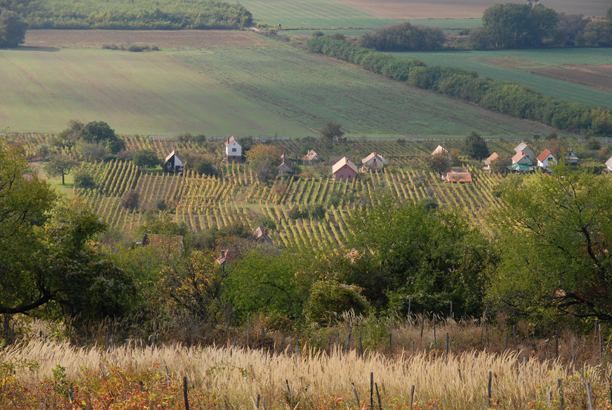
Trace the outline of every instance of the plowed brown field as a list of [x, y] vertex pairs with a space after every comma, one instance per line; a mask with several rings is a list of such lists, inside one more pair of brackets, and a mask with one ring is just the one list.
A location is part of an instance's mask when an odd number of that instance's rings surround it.
[[155, 45], [161, 48], [196, 48], [203, 49], [215, 47], [250, 46], [265, 46], [269, 44], [264, 39], [249, 32], [235, 31], [201, 30], [186, 30], [176, 31], [158, 30], [144, 31], [122, 30], [29, 30], [26, 35], [24, 47], [53, 48], [81, 47], [90, 48], [99, 48], [104, 45], [117, 44]]
[[516, 69], [532, 73], [589, 86], [606, 90], [612, 91], [612, 64], [588, 64], [566, 65], [552, 65], [534, 62], [518, 58], [500, 58], [498, 59], [479, 59], [482, 61], [508, 68]]

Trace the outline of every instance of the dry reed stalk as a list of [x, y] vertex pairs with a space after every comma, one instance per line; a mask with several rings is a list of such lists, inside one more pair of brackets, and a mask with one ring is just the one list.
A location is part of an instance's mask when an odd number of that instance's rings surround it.
[[[401, 403], [410, 403], [410, 386], [415, 385], [415, 405], [423, 406], [432, 399], [443, 408], [462, 409], [480, 408], [486, 401], [489, 370], [493, 374], [492, 399], [496, 409], [527, 408], [527, 403], [535, 399], [542, 402], [546, 399], [546, 392], [557, 389], [557, 380], [570, 378], [570, 370], [558, 361], [545, 361], [531, 360], [524, 365], [514, 351], [501, 354], [490, 354], [483, 352], [465, 352], [458, 355], [451, 353], [447, 359], [432, 360], [430, 356], [419, 352], [414, 356], [404, 352], [392, 358], [376, 353], [360, 357], [355, 349], [345, 355], [342, 346], [328, 354], [304, 348], [300, 356], [296, 356], [289, 350], [283, 354], [267, 354], [261, 351], [238, 348], [165, 346], [141, 349], [123, 345], [113, 349], [77, 348], [65, 343], [34, 341], [27, 344], [14, 345], [0, 352], [0, 361], [35, 360], [41, 365], [37, 373], [24, 372], [18, 376], [33, 384], [46, 377], [51, 377], [52, 371], [58, 364], [66, 368], [68, 379], [79, 380], [82, 367], [93, 369], [100, 367], [134, 368], [169, 367], [172, 379], [186, 378], [205, 390], [221, 392], [235, 407], [246, 408], [258, 394], [265, 398], [268, 408], [285, 408], [287, 385], [291, 385], [293, 403], [312, 403], [315, 398], [344, 395], [346, 404], [354, 407], [352, 381], [361, 397], [366, 397], [371, 386], [370, 373], [374, 372], [374, 382], [383, 387], [381, 394], [383, 401], [393, 399]], [[595, 371], [587, 366], [587, 373]]]

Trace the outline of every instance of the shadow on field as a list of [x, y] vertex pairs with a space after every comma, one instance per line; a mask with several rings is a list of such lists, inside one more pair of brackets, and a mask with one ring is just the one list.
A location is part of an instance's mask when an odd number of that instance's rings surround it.
[[23, 51], [38, 51], [55, 52], [59, 51], [62, 49], [55, 47], [45, 47], [25, 46], [18, 46], [20, 47], [13, 48], [10, 50]]

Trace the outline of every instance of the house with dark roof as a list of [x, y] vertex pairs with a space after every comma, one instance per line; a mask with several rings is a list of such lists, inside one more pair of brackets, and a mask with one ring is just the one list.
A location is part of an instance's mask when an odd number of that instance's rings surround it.
[[286, 154], [282, 154], [280, 158], [281, 159], [281, 163], [277, 168], [277, 173], [280, 174], [291, 174], [295, 171], [294, 170], [293, 162], [287, 158]]
[[254, 238], [257, 243], [269, 245], [273, 245], [273, 243], [271, 239], [268, 235], [268, 229], [262, 226], [258, 226], [253, 233]]
[[483, 160], [484, 165], [485, 163], [484, 171], [490, 173], [491, 171], [491, 164], [496, 160], [499, 158], [499, 154], [498, 154], [495, 152], [492, 153], [487, 159]]
[[388, 164], [388, 162], [380, 155], [374, 152], [362, 159], [362, 172], [373, 171], [378, 171], [382, 170], [384, 164]]
[[577, 165], [579, 159], [572, 149], [569, 149], [565, 155], [565, 158], [566, 162], [572, 165]]
[[352, 182], [356, 178], [358, 173], [358, 169], [353, 162], [352, 162], [346, 157], [344, 157], [332, 166], [332, 172], [334, 176], [334, 181], [345, 181]]
[[555, 164], [556, 164], [556, 159], [548, 149], [544, 149], [537, 158], [537, 166], [546, 170], [550, 171], [550, 165]]
[[229, 162], [243, 162], [242, 147], [234, 136], [229, 137], [225, 143], [224, 162], [228, 163]]
[[449, 183], [471, 183], [472, 179], [471, 174], [468, 169], [452, 169], [451, 171], [447, 172], [445, 176], [444, 175], [444, 180]]
[[184, 160], [180, 156], [178, 150], [174, 150], [164, 159], [164, 169], [168, 172], [182, 172], [184, 169]]

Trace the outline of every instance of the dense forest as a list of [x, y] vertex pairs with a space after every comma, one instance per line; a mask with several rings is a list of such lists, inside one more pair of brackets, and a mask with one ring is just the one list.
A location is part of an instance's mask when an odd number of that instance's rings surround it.
[[538, 121], [558, 129], [603, 135], [612, 134], [612, 112], [607, 109], [580, 104], [545, 96], [529, 87], [505, 81], [496, 81], [490, 78], [479, 77], [478, 73], [450, 67], [427, 67], [424, 63], [417, 60], [400, 59], [388, 54], [356, 46], [350, 42], [319, 35], [311, 38], [306, 45], [310, 51], [323, 54], [359, 65], [366, 69], [409, 84], [421, 88], [460, 98], [480, 105], [485, 108], [522, 118]]
[[252, 21], [252, 14], [238, 3], [234, 4], [216, 0], [182, 0], [171, 2], [162, 2], [151, 0], [141, 0], [128, 3], [114, 0], [103, 2], [88, 0], [77, 2], [66, 0], [0, 0], [0, 8], [11, 10], [21, 15], [33, 29], [132, 29], [136, 30], [151, 29], [173, 30], [178, 29], [238, 29], [249, 25]]

